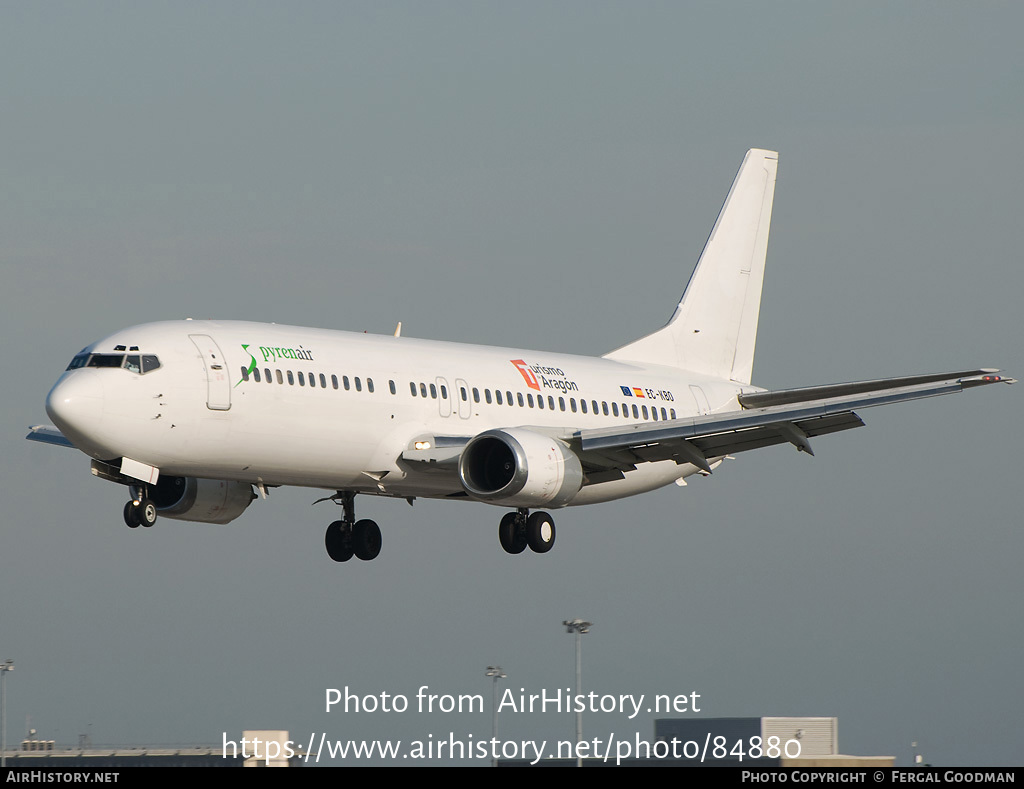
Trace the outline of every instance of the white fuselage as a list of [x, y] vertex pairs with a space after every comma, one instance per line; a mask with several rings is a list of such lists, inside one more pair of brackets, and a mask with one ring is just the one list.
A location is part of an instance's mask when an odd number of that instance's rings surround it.
[[[756, 389], [672, 368], [587, 357], [247, 322], [186, 321], [148, 324], [125, 329], [87, 348], [87, 352], [155, 355], [160, 367], [144, 373], [116, 366], [68, 369], [48, 396], [47, 409], [57, 426], [80, 449], [100, 461], [128, 458], [158, 468], [161, 475], [189, 476], [270, 485], [293, 485], [401, 496], [443, 497], [463, 494], [457, 475], [402, 460], [418, 437], [470, 437], [493, 428], [529, 427], [567, 440], [579, 428], [610, 428], [737, 409], [736, 393]], [[695, 466], [670, 461], [643, 464], [622, 479], [584, 486], [571, 504], [611, 500], [650, 490], [697, 472]]]

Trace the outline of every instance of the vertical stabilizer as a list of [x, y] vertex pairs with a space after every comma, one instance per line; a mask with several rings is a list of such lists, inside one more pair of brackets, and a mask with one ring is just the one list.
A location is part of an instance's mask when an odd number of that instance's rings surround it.
[[747, 153], [703, 251], [671, 320], [662, 329], [606, 354], [604, 358], [672, 366], [742, 383], [750, 383], [778, 159], [776, 152], [751, 148]]

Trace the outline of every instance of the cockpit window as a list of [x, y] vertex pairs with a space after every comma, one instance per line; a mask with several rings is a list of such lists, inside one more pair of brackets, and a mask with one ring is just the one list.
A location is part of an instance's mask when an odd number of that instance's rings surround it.
[[90, 358], [87, 365], [89, 367], [122, 367], [124, 360], [124, 354], [93, 354]]
[[80, 353], [73, 358], [66, 370], [70, 371], [84, 367], [103, 368], [123, 368], [138, 374], [144, 374], [160, 368], [161, 364], [156, 355], [125, 354], [121, 353], [108, 354], [100, 353]]
[[80, 353], [74, 357], [66, 369], [68, 371], [84, 367], [88, 361], [89, 357], [89, 353]]

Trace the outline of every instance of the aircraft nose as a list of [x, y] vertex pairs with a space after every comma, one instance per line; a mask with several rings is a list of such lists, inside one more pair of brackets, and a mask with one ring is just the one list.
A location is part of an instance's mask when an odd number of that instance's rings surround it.
[[64, 435], [77, 445], [88, 442], [88, 437], [99, 427], [103, 413], [104, 392], [102, 382], [94, 370], [77, 370], [67, 375], [54, 386], [47, 397], [45, 406], [47, 414]]

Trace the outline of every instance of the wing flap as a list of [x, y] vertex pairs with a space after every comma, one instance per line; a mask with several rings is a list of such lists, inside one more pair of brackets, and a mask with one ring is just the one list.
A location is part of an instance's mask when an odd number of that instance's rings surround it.
[[[726, 433], [693, 440], [691, 443], [698, 447], [708, 458], [738, 453], [790, 442], [790, 438], [773, 425], [763, 427], [754, 428], [733, 433]], [[794, 423], [808, 438], [863, 426], [865, 424], [855, 412], [801, 420]]]

